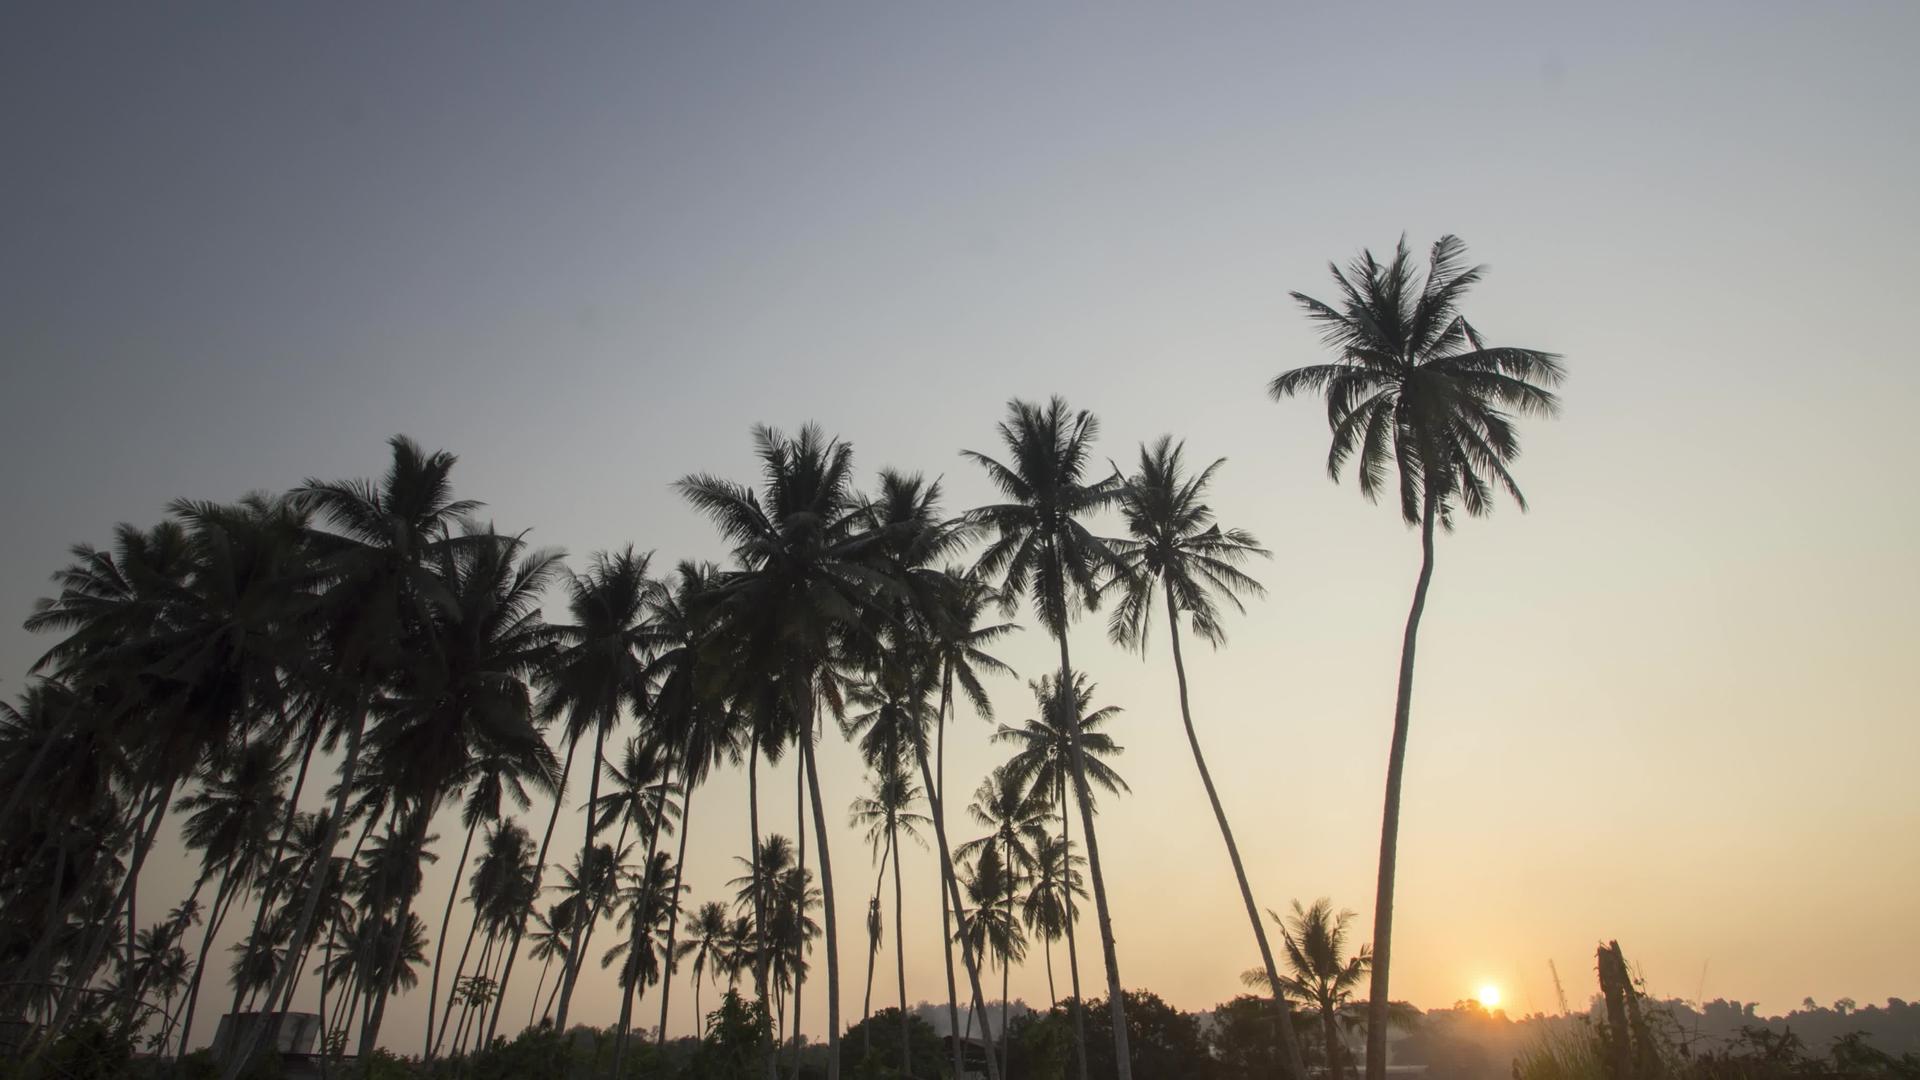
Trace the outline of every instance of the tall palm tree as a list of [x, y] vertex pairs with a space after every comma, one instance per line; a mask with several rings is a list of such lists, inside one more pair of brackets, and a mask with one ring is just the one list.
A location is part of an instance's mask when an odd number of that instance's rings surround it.
[[685, 477], [675, 485], [692, 504], [706, 514], [730, 544], [738, 567], [718, 585], [713, 599], [714, 643], [729, 665], [718, 669], [780, 690], [782, 710], [793, 717], [812, 809], [824, 899], [828, 995], [828, 1078], [839, 1080], [840, 986], [836, 905], [825, 813], [815, 758], [816, 704], [823, 701], [836, 715], [840, 710], [840, 690], [832, 667], [847, 641], [873, 637], [874, 591], [888, 585], [873, 569], [873, 538], [859, 528], [863, 518], [852, 492], [852, 448], [809, 424], [791, 439], [767, 427], [757, 427], [753, 435], [764, 478], [761, 491], [705, 474]]
[[[488, 946], [504, 932], [509, 934], [519, 918], [521, 905], [531, 906], [534, 900], [533, 854], [530, 834], [516, 822], [506, 821], [491, 827], [486, 834], [482, 854], [469, 881], [469, 902], [473, 910], [472, 924], [453, 973], [453, 981], [457, 982], [465, 971], [467, 956], [475, 936], [483, 924], [490, 928]], [[438, 1033], [429, 1028], [430, 1043], [426, 1060], [431, 1060], [444, 1036], [452, 1011], [451, 1007], [442, 1014]], [[481, 969], [489, 950], [483, 946]], [[460, 871], [456, 869], [455, 882], [459, 880]]]
[[549, 906], [545, 913], [536, 912], [532, 917], [534, 929], [531, 935], [530, 957], [542, 961], [541, 973], [529, 1012], [528, 1025], [534, 1024], [539, 1007], [541, 992], [545, 987], [545, 978], [552, 960], [556, 957], [564, 958], [571, 938], [571, 921], [576, 908], [562, 902]]
[[1067, 934], [1079, 899], [1087, 898], [1087, 893], [1080, 868], [1085, 860], [1074, 852], [1064, 836], [1056, 836], [1042, 824], [1029, 826], [1028, 842], [1033, 854], [1033, 865], [1029, 880], [1029, 889], [1022, 901], [1022, 918], [1028, 929], [1038, 935], [1044, 943], [1051, 1009], [1058, 1005], [1051, 959], [1052, 943]]
[[[1062, 843], [1071, 848], [1071, 821], [1069, 810], [1072, 764], [1072, 742], [1077, 731], [1090, 793], [1092, 786], [1116, 794], [1130, 791], [1125, 781], [1104, 759], [1117, 755], [1124, 749], [1101, 729], [1122, 711], [1115, 705], [1092, 710], [1091, 701], [1096, 687], [1077, 672], [1071, 696], [1062, 694], [1054, 677], [1046, 675], [1028, 684], [1037, 704], [1036, 713], [1017, 728], [999, 724], [992, 741], [1013, 744], [1015, 751], [1005, 764], [1007, 770], [1024, 778], [1035, 798], [1050, 800], [1058, 809]], [[1077, 908], [1065, 908], [1063, 934], [1067, 941], [1078, 1069], [1083, 1080], [1087, 1076], [1083, 1003], [1074, 930]], [[1091, 805], [1091, 799], [1082, 799], [1083, 805]]]
[[[1221, 834], [1260, 953], [1272, 980], [1279, 976], [1234, 836], [1199, 743], [1193, 721], [1181, 643], [1181, 619], [1184, 614], [1195, 634], [1217, 648], [1225, 641], [1220, 599], [1244, 612], [1240, 595], [1264, 595], [1263, 587], [1240, 568], [1250, 559], [1269, 557], [1250, 532], [1219, 527], [1207, 499], [1209, 484], [1226, 459], [1217, 459], [1194, 476], [1186, 474], [1182, 445], [1164, 435], [1151, 446], [1141, 446], [1138, 467], [1122, 489], [1120, 507], [1129, 538], [1113, 541], [1121, 565], [1106, 586], [1120, 594], [1109, 619], [1109, 635], [1116, 643], [1145, 653], [1156, 592], [1164, 597], [1183, 724], [1195, 762]], [[1274, 992], [1275, 1019], [1283, 1061], [1294, 1080], [1307, 1080], [1286, 997]]]
[[[1011, 1053], [1007, 1038], [1009, 979], [1011, 964], [1025, 961], [1026, 934], [1004, 899], [1018, 891], [1023, 879], [1022, 872], [1004, 863], [1000, 847], [989, 846], [981, 849], [964, 877], [971, 906], [960, 911], [958, 933], [967, 938], [974, 952], [996, 958], [1003, 973], [1002, 1010], [997, 1038], [1002, 1044], [1003, 1058]], [[996, 1037], [989, 1025], [989, 1015], [982, 1010], [979, 1017], [989, 1048]], [[1003, 1076], [1008, 1065], [1002, 1063]]]
[[[1029, 593], [1039, 620], [1059, 644], [1059, 683], [1070, 686], [1073, 674], [1067, 633], [1077, 612], [1097, 607], [1099, 579], [1111, 569], [1115, 557], [1107, 542], [1088, 530], [1082, 519], [1111, 505], [1119, 497], [1120, 478], [1089, 480], [1087, 474], [1099, 420], [1084, 409], [1073, 413], [1057, 395], [1043, 407], [1015, 399], [997, 429], [1008, 453], [1008, 464], [974, 451], [962, 452], [983, 468], [1006, 501], [976, 509], [970, 516], [993, 534], [977, 565], [985, 575], [999, 577], [1001, 593], [1008, 604]], [[1107, 976], [1118, 1080], [1132, 1080], [1123, 991], [1097, 838], [1090, 804], [1084, 754], [1076, 728], [1070, 728], [1070, 771], [1078, 799]]]
[[[361, 744], [375, 696], [404, 655], [407, 626], [423, 618], [423, 597], [432, 590], [426, 563], [438, 548], [447, 544], [451, 525], [481, 504], [454, 498], [450, 477], [456, 458], [445, 451], [428, 453], [405, 435], [391, 438], [392, 462], [379, 484], [363, 480], [328, 482], [309, 480], [294, 497], [334, 529], [310, 532], [308, 538], [325, 585], [318, 598], [320, 661], [301, 668], [314, 682], [314, 692], [327, 701], [333, 736], [345, 735], [335, 803], [325, 822], [329, 831], [322, 845], [330, 861], [362, 758]], [[329, 881], [324, 873], [310, 879], [291, 933], [290, 958], [304, 955]], [[224, 1068], [221, 1080], [238, 1080], [257, 1050], [267, 1025], [252, 1023]], [[299, 964], [286, 964], [277, 973], [267, 998], [268, 1012], [289, 999]]]
[[[395, 794], [414, 833], [410, 847], [424, 849], [425, 833], [441, 801], [470, 784], [506, 783], [505, 774], [549, 792], [556, 787], [557, 763], [537, 727], [530, 680], [551, 661], [555, 634], [540, 615], [542, 593], [561, 565], [558, 551], [526, 551], [523, 540], [487, 529], [468, 529], [460, 546], [445, 545], [435, 553], [433, 585], [418, 648], [400, 670], [390, 694], [378, 705], [379, 721], [369, 735], [369, 753], [388, 763], [398, 785]], [[372, 1009], [362, 1035], [362, 1057], [373, 1052], [382, 1025], [390, 983], [376, 984]], [[417, 885], [397, 894], [394, 926], [408, 926]], [[396, 935], [390, 947], [399, 950], [406, 942]]]
[[1338, 1080], [1346, 1073], [1348, 1055], [1339, 1030], [1339, 1021], [1348, 1010], [1354, 991], [1372, 965], [1369, 947], [1361, 945], [1356, 956], [1345, 952], [1349, 925], [1356, 914], [1346, 909], [1335, 915], [1327, 898], [1320, 898], [1307, 908], [1293, 900], [1289, 919], [1270, 911], [1270, 915], [1281, 928], [1290, 973], [1276, 980], [1264, 967], [1243, 973], [1243, 981], [1266, 989], [1295, 995], [1319, 1012], [1329, 1077]]
[[1467, 266], [1464, 242], [1445, 235], [1432, 246], [1424, 279], [1413, 263], [1404, 237], [1386, 263], [1365, 250], [1346, 271], [1330, 267], [1341, 294], [1335, 305], [1291, 293], [1321, 330], [1323, 341], [1337, 353], [1333, 362], [1287, 370], [1270, 382], [1269, 393], [1277, 400], [1314, 391], [1325, 396], [1332, 439], [1327, 471], [1336, 482], [1347, 459], [1354, 458], [1361, 492], [1376, 501], [1395, 470], [1402, 519], [1421, 530], [1422, 562], [1403, 638], [1383, 815], [1370, 983], [1367, 1079], [1385, 1078], [1393, 901], [1399, 812], [1418, 628], [1432, 575], [1435, 525], [1451, 529], [1456, 506], [1476, 517], [1490, 512], [1499, 486], [1524, 510], [1527, 504], [1508, 468], [1520, 451], [1512, 413], [1552, 417], [1559, 401], [1549, 389], [1564, 380], [1559, 356], [1534, 349], [1488, 346], [1457, 308], [1462, 297], [1483, 275], [1483, 267]]
[[[594, 752], [587, 804], [591, 808], [598, 799], [607, 737], [618, 724], [623, 711], [638, 716], [648, 705], [646, 666], [652, 639], [647, 620], [649, 601], [658, 586], [648, 575], [651, 554], [637, 554], [630, 545], [617, 554], [596, 553], [588, 570], [570, 579], [567, 604], [572, 623], [558, 628], [565, 646], [548, 674], [542, 708], [550, 715], [564, 716], [569, 752], [590, 729], [594, 735]], [[583, 934], [595, 919], [583, 918], [574, 923], [575, 938], [570, 944], [559, 983], [556, 1027], [565, 1030], [573, 988], [584, 956]], [[583, 834], [581, 862], [585, 864], [593, 844], [594, 818], [590, 811]], [[509, 975], [518, 946], [516, 933], [503, 980]]]
[[[896, 965], [903, 1043], [902, 1074], [911, 1072], [905, 972], [903, 924], [904, 915], [903, 886], [899, 862], [900, 840], [905, 837], [925, 845], [917, 830], [931, 821], [911, 808], [921, 794], [906, 774], [902, 761], [881, 759], [874, 776], [872, 794], [856, 799], [850, 811], [850, 824], [866, 827], [866, 840], [877, 855], [884, 875], [890, 855], [894, 884], [894, 922], [896, 953]], [[879, 940], [878, 898], [879, 878], [877, 878], [872, 922], [868, 982], [870, 999], [873, 962]], [[871, 1017], [868, 1011], [862, 1023]]]

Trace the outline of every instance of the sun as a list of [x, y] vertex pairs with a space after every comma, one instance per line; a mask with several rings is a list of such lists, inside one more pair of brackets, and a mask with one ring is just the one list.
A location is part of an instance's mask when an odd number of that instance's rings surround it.
[[1484, 1008], [1491, 1009], [1497, 1007], [1501, 1000], [1501, 993], [1499, 987], [1490, 983], [1481, 985], [1477, 994], [1477, 1000]]

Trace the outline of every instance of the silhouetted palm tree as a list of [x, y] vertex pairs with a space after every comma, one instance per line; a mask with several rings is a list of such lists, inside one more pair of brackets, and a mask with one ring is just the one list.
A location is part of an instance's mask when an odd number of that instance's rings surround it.
[[[1141, 446], [1138, 468], [1122, 490], [1120, 505], [1129, 538], [1113, 541], [1121, 566], [1107, 586], [1120, 594], [1109, 620], [1110, 637], [1118, 644], [1145, 652], [1156, 593], [1164, 597], [1184, 728], [1264, 963], [1276, 979], [1277, 971], [1241, 857], [1194, 728], [1180, 636], [1183, 614], [1196, 634], [1217, 648], [1225, 639], [1218, 599], [1243, 612], [1240, 595], [1264, 595], [1262, 586], [1239, 568], [1250, 559], [1269, 555], [1249, 532], [1220, 528], [1206, 499], [1211, 479], [1226, 459], [1217, 459], [1193, 477], [1186, 474], [1181, 445], [1164, 435], [1151, 446]], [[1290, 1076], [1307, 1080], [1286, 998], [1276, 991], [1274, 998], [1279, 1046]]]
[[722, 903], [709, 901], [699, 907], [689, 925], [689, 938], [674, 947], [673, 952], [676, 960], [692, 957], [688, 967], [693, 982], [695, 1023], [704, 1015], [700, 1007], [701, 978], [711, 972], [715, 980], [728, 967], [725, 958], [733, 928]]
[[[984, 575], [999, 577], [1005, 603], [1029, 594], [1042, 625], [1056, 638], [1060, 653], [1059, 681], [1066, 685], [1073, 679], [1067, 631], [1078, 610], [1097, 606], [1099, 580], [1112, 569], [1114, 556], [1106, 541], [1089, 531], [1081, 519], [1113, 504], [1122, 484], [1117, 476], [1091, 482], [1086, 476], [1099, 421], [1088, 411], [1070, 412], [1064, 400], [1055, 396], [1043, 407], [1015, 399], [998, 429], [1009, 457], [1008, 464], [974, 451], [962, 452], [981, 466], [1007, 501], [974, 510], [972, 517], [994, 535], [978, 564]], [[1132, 1080], [1123, 992], [1080, 740], [1070, 728], [1070, 770], [1079, 802], [1107, 976], [1118, 1080]]]
[[874, 590], [887, 585], [871, 568], [873, 538], [859, 530], [863, 517], [852, 493], [852, 448], [808, 424], [792, 439], [763, 426], [753, 433], [765, 481], [761, 491], [704, 474], [685, 477], [675, 487], [711, 520], [732, 547], [738, 569], [728, 573], [713, 592], [714, 643], [735, 678], [778, 688], [781, 710], [793, 717], [811, 802], [824, 898], [828, 989], [828, 1078], [839, 1080], [841, 1034], [837, 922], [827, 825], [814, 752], [817, 702], [839, 713], [839, 690], [832, 666], [848, 639], [870, 639]]
[[[882, 759], [872, 780], [872, 794], [855, 800], [850, 810], [850, 824], [866, 827], [866, 838], [881, 866], [881, 877], [877, 877], [870, 927], [870, 954], [868, 976], [868, 1005], [863, 1010], [863, 1024], [869, 1019], [873, 962], [880, 935], [878, 890], [890, 858], [894, 881], [894, 921], [896, 952], [896, 969], [904, 1047], [910, 1048], [905, 975], [903, 921], [903, 887], [899, 859], [901, 838], [910, 838], [925, 845], [917, 830], [931, 821], [911, 808], [922, 794], [905, 773], [902, 761]], [[903, 1059], [902, 1074], [911, 1072], [910, 1059]]]
[[1293, 900], [1290, 919], [1268, 912], [1282, 930], [1289, 972], [1275, 983], [1264, 967], [1245, 972], [1242, 979], [1250, 985], [1295, 995], [1319, 1013], [1329, 1077], [1338, 1080], [1345, 1074], [1349, 1056], [1339, 1032], [1339, 1020], [1348, 1009], [1354, 991], [1371, 966], [1370, 950], [1363, 944], [1356, 955], [1346, 955], [1348, 927], [1355, 913], [1344, 910], [1335, 915], [1327, 898], [1321, 898], [1305, 909]]
[[1464, 243], [1446, 235], [1433, 245], [1424, 279], [1414, 266], [1404, 238], [1385, 264], [1366, 251], [1346, 271], [1330, 267], [1342, 295], [1336, 306], [1296, 292], [1291, 294], [1321, 328], [1324, 342], [1338, 354], [1334, 362], [1288, 370], [1269, 383], [1272, 398], [1319, 391], [1326, 398], [1332, 439], [1327, 468], [1335, 481], [1348, 458], [1355, 458], [1361, 492], [1376, 500], [1394, 469], [1402, 520], [1421, 529], [1422, 563], [1404, 633], [1384, 807], [1374, 922], [1367, 1061], [1367, 1080], [1385, 1078], [1393, 899], [1399, 811], [1418, 627], [1432, 575], [1435, 524], [1451, 529], [1455, 505], [1476, 516], [1490, 512], [1498, 485], [1524, 510], [1525, 500], [1507, 467], [1520, 450], [1510, 412], [1551, 417], [1559, 406], [1549, 389], [1564, 378], [1557, 355], [1532, 349], [1488, 346], [1457, 309], [1462, 296], [1482, 278], [1483, 268], [1466, 266]]
[[1051, 943], [1067, 934], [1077, 909], [1077, 899], [1088, 896], [1080, 869], [1085, 859], [1073, 853], [1066, 838], [1052, 834], [1043, 824], [1029, 827], [1028, 844], [1033, 853], [1033, 865], [1029, 880], [1029, 889], [1022, 901], [1022, 917], [1028, 929], [1039, 935], [1044, 943], [1051, 1009], [1058, 1006], [1051, 957]]
[[[646, 665], [651, 639], [647, 623], [648, 601], [657, 586], [648, 575], [650, 555], [636, 554], [631, 546], [616, 554], [596, 553], [588, 570], [569, 580], [567, 607], [573, 623], [558, 628], [565, 646], [548, 675], [542, 706], [549, 715], [564, 716], [569, 759], [580, 738], [591, 729], [595, 742], [587, 805], [591, 808], [598, 799], [606, 738], [618, 724], [623, 710], [638, 716], [648, 704]], [[565, 1031], [571, 995], [584, 955], [585, 943], [580, 938], [597, 918], [577, 919], [560, 981], [556, 1027]], [[587, 862], [595, 829], [591, 810], [583, 834], [581, 863]]]
[[670, 912], [678, 908], [680, 898], [671, 891], [672, 869], [668, 854], [661, 852], [654, 854], [639, 872], [630, 872], [620, 898], [623, 912], [618, 922], [630, 930], [627, 939], [608, 950], [601, 961], [604, 968], [617, 959], [623, 960], [617, 982], [622, 990], [622, 1005], [618, 1024], [612, 1075], [620, 1077], [636, 993], [671, 975], [671, 956], [664, 947], [665, 927]]

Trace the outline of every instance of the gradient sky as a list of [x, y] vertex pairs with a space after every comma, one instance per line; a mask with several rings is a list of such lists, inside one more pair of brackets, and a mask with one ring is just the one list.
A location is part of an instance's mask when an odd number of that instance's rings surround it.
[[[1323, 354], [1286, 290], [1327, 293], [1327, 260], [1456, 231], [1493, 270], [1466, 309], [1492, 338], [1566, 354], [1565, 417], [1526, 423], [1518, 474], [1533, 502], [1443, 538], [1422, 640], [1402, 832], [1394, 992], [1442, 1007], [1493, 981], [1516, 1012], [1552, 1007], [1549, 957], [1583, 1001], [1596, 939], [1618, 938], [1655, 993], [1795, 1003], [1920, 995], [1920, 807], [1911, 665], [1920, 640], [1915, 401], [1912, 256], [1920, 243], [1918, 7], [1789, 4], [1301, 9], [1228, 4], [1171, 7], [988, 5], [9, 5], [0, 27], [0, 609], [23, 617], [72, 543], [157, 519], [165, 502], [379, 472], [394, 431], [460, 454], [457, 483], [499, 523], [576, 554], [633, 541], [670, 559], [724, 552], [667, 485], [694, 469], [750, 478], [749, 424], [817, 421], [854, 442], [864, 478], [884, 464], [942, 474], [956, 510], [987, 498], [961, 447], [989, 450], [1006, 398], [1060, 392], [1104, 418], [1103, 452], [1125, 463], [1141, 440], [1173, 431], [1200, 457], [1227, 456], [1216, 506], [1273, 548], [1269, 588], [1220, 653], [1191, 653], [1197, 718], [1262, 902], [1326, 896], [1368, 918], [1398, 643], [1419, 549], [1393, 513], [1326, 479], [1322, 410], [1266, 400], [1265, 380]], [[1225, 1000], [1256, 955], [1186, 747], [1161, 640], [1145, 661], [1109, 648], [1087, 622], [1074, 645], [1111, 705], [1134, 793], [1101, 816], [1124, 979], [1191, 1009]], [[690, 900], [717, 898], [745, 846], [744, 781], [727, 775], [696, 801]], [[830, 836], [841, 892], [845, 1009], [858, 1016], [869, 854], [845, 828]], [[909, 996], [940, 997], [934, 860], [908, 851]], [[951, 741], [950, 787], [966, 793], [996, 758], [968, 715]], [[834, 739], [822, 762], [833, 814], [862, 790], [854, 756]], [[0, 677], [10, 695], [45, 642], [0, 626]], [[191, 868], [170, 854], [140, 896], [153, 917], [185, 891]], [[459, 833], [451, 814], [419, 907], [437, 919]], [[608, 972], [586, 975], [576, 1017], [608, 1023], [619, 1009]], [[393, 1003], [386, 1041], [415, 1048], [426, 993]], [[1005, 650], [1024, 678], [1046, 671], [1052, 651], [1033, 630]], [[1023, 682], [994, 686], [1005, 719], [1029, 715]], [[525, 1016], [536, 970], [522, 964], [508, 1009]], [[1013, 990], [1046, 1001], [1037, 955]], [[824, 1023], [824, 980], [808, 987], [809, 1029]], [[693, 1021], [683, 984], [673, 1030]]]

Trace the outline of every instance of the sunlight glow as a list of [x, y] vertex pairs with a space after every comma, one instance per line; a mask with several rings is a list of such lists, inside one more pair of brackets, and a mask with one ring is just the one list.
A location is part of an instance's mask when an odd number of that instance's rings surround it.
[[1488, 1009], [1496, 1008], [1500, 1003], [1501, 997], [1500, 989], [1492, 984], [1485, 984], [1480, 987], [1476, 998], [1482, 1006]]

